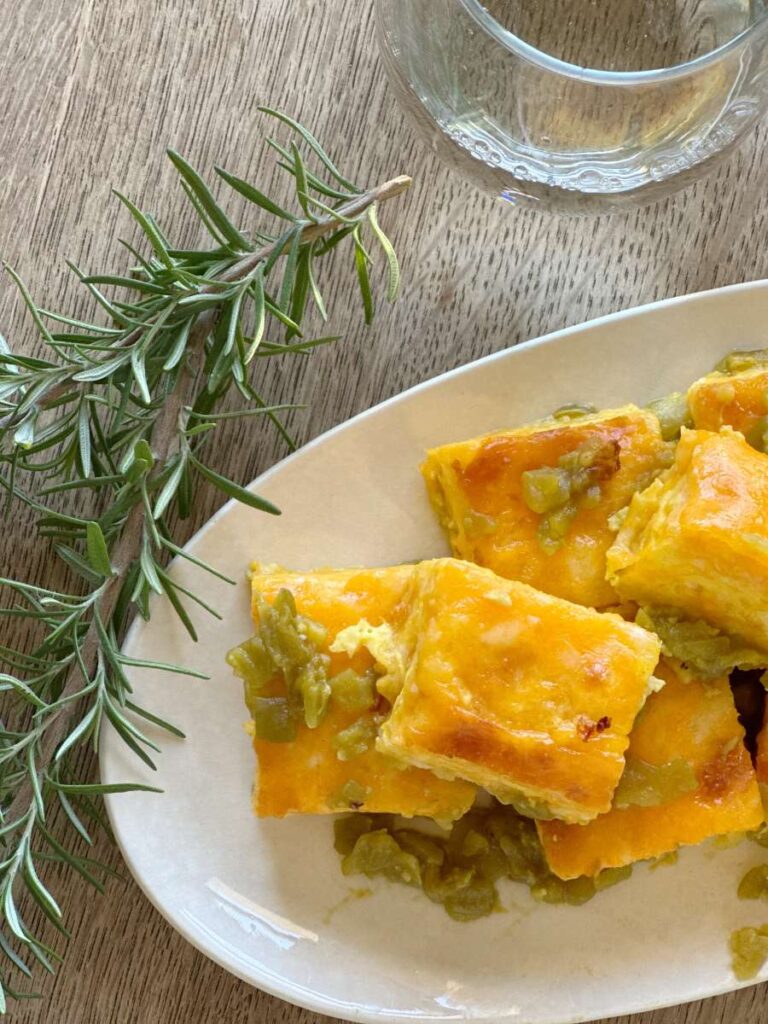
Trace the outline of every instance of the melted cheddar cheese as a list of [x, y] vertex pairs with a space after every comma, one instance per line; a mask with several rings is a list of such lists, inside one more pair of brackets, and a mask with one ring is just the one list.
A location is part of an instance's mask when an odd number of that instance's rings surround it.
[[377, 746], [381, 752], [447, 777], [467, 779], [531, 815], [585, 822], [608, 810], [624, 765], [623, 757], [635, 716], [645, 700], [659, 656], [659, 640], [653, 635], [613, 614], [602, 614], [564, 601], [460, 560], [440, 559], [417, 566], [415, 598], [402, 635], [411, 652], [403, 685], [390, 715], [381, 728]]
[[742, 435], [725, 427], [722, 432], [684, 431], [678, 445], [674, 465], [634, 498], [607, 558], [608, 578], [623, 599], [637, 602], [641, 606], [672, 609], [688, 620], [700, 620], [768, 652], [768, 457], [749, 446]]
[[729, 374], [717, 372], [708, 375], [695, 382], [688, 391], [688, 404], [695, 428], [717, 432], [724, 426], [729, 426], [747, 436], [762, 425], [768, 413], [768, 366], [757, 366], [738, 373]]
[[651, 695], [631, 734], [628, 757], [656, 768], [684, 758], [693, 770], [697, 788], [656, 805], [615, 808], [586, 825], [576, 826], [554, 821], [538, 823], [539, 834], [551, 870], [563, 879], [594, 875], [606, 868], [614, 868], [666, 854], [681, 846], [695, 844], [713, 836], [755, 829], [764, 817], [757, 782], [727, 679], [704, 682], [682, 676], [670, 662], [663, 662], [656, 671], [666, 681], [662, 690]]
[[757, 778], [763, 798], [764, 809], [768, 814], [768, 699], [765, 705], [762, 727], [757, 737], [757, 746], [755, 764]]
[[[396, 813], [408, 816], [422, 815], [448, 821], [461, 817], [473, 803], [476, 788], [465, 782], [448, 782], [418, 768], [408, 768], [372, 747], [349, 760], [339, 760], [333, 741], [339, 732], [368, 716], [372, 721], [379, 708], [366, 712], [347, 709], [331, 701], [326, 717], [315, 730], [302, 725], [294, 741], [279, 743], [253, 739], [258, 765], [253, 794], [254, 811], [260, 816], [283, 816], [293, 813], [331, 813], [349, 810]], [[283, 587], [292, 591], [298, 612], [323, 625], [328, 630], [327, 647], [331, 658], [330, 675], [349, 668], [361, 673], [372, 667], [375, 660], [365, 647], [351, 654], [329, 651], [338, 633], [357, 626], [363, 619], [373, 627], [385, 624], [395, 629], [404, 621], [409, 609], [409, 588], [414, 573], [411, 565], [390, 568], [296, 573], [281, 571], [253, 575], [254, 619], [258, 619], [257, 593], [270, 602]], [[344, 793], [365, 794], [363, 799], [347, 800]]]
[[[662, 439], [657, 417], [632, 405], [567, 421], [553, 420], [431, 449], [422, 468], [431, 502], [448, 537], [454, 554], [551, 594], [586, 606], [601, 607], [616, 603], [616, 594], [605, 578], [605, 553], [614, 538], [607, 520], [627, 503], [636, 490], [644, 488], [668, 461], [670, 448]], [[522, 475], [528, 471], [557, 466], [560, 459], [589, 442], [603, 442], [613, 451], [614, 461], [599, 484], [599, 499], [589, 507], [579, 507], [558, 550], [549, 553], [538, 538], [542, 517], [525, 504]]]

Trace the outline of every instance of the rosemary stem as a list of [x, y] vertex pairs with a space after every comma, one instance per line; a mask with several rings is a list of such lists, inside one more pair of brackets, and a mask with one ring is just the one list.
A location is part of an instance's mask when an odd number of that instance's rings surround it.
[[[93, 673], [100, 644], [96, 618], [106, 625], [111, 621], [127, 571], [140, 556], [146, 515], [145, 503], [139, 501], [131, 508], [119, 541], [110, 556], [115, 573], [107, 582], [95, 607], [93, 617], [83, 640], [81, 660], [71, 666], [59, 699], [71, 696], [88, 680], [82, 678], [84, 669]], [[174, 390], [168, 395], [152, 434], [151, 445], [155, 461], [153, 475], [158, 475], [164, 469], [178, 442], [180, 422], [190, 401], [189, 393], [199, 373], [200, 358], [205, 341], [215, 326], [218, 314], [214, 308], [199, 314], [190, 331], [186, 363], [178, 376]], [[305, 223], [301, 235], [301, 242], [313, 241], [338, 228], [350, 218], [357, 217], [374, 204], [398, 196], [409, 187], [412, 178], [400, 175], [354, 197], [339, 207], [336, 215]], [[36, 766], [38, 779], [42, 780], [79, 709], [79, 701], [66, 703], [51, 715], [44, 733]], [[285, 249], [287, 241], [271, 243], [244, 255], [218, 278], [217, 282], [233, 283], [246, 277], [279, 249]], [[21, 820], [35, 798], [31, 780], [26, 778], [3, 817], [6, 821]], [[71, 387], [71, 382], [65, 381], [43, 394], [37, 403], [42, 407], [51, 404]], [[124, 347], [137, 341], [145, 329], [137, 329], [121, 340]], [[202, 293], [215, 291], [216, 284], [201, 288]], [[0, 429], [14, 425], [1, 419]]]
[[[93, 671], [100, 642], [96, 616], [105, 624], [111, 620], [126, 573], [140, 554], [146, 510], [143, 502], [137, 502], [128, 515], [119, 541], [111, 556], [114, 574], [107, 582], [97, 603], [91, 622], [83, 640], [80, 660], [73, 665], [68, 674], [59, 699], [63, 699], [75, 693], [89, 679], [83, 679], [82, 666], [89, 672]], [[179, 421], [188, 400], [189, 387], [197, 375], [197, 366], [192, 367], [215, 320], [215, 311], [209, 310], [200, 315], [190, 333], [187, 362], [180, 373], [174, 390], [166, 400], [152, 436], [152, 446], [156, 461], [154, 473], [161, 471], [170, 455], [178, 437]], [[68, 702], [51, 715], [43, 737], [37, 767], [40, 781], [53, 759], [59, 745], [67, 734], [69, 723], [79, 710], [79, 702]], [[6, 812], [6, 820], [13, 820], [33, 799], [32, 781], [26, 779]]]
[[[356, 217], [375, 204], [398, 196], [410, 186], [412, 179], [402, 174], [358, 195], [339, 207], [334, 216], [329, 215], [314, 222], [307, 221], [301, 232], [301, 242], [309, 242], [318, 239], [343, 225], [347, 219]], [[214, 292], [221, 283], [233, 283], [244, 278], [278, 249], [282, 252], [289, 244], [286, 239], [268, 244], [244, 255], [210, 285], [201, 287], [198, 294], [208, 294]], [[41, 410], [50, 407], [71, 389], [74, 376], [83, 369], [76, 365], [70, 374], [62, 381], [42, 393], [36, 404]], [[120, 347], [127, 348], [136, 343], [145, 333], [147, 327], [139, 327], [120, 340]], [[0, 419], [0, 430], [12, 428], [20, 420], [16, 414], [12, 413]]]
[[[408, 176], [403, 175], [387, 181], [372, 189], [362, 193], [339, 207], [336, 216], [327, 216], [315, 222], [307, 222], [302, 231], [301, 238], [302, 243], [314, 241], [343, 225], [345, 221], [358, 216], [375, 203], [393, 198], [401, 194], [410, 186], [412, 179]], [[245, 255], [218, 279], [221, 281], [234, 282], [246, 276], [276, 251], [279, 245], [281, 250], [288, 247], [289, 243], [286, 239], [284, 242], [271, 243], [251, 253]], [[203, 287], [202, 292], [213, 290]]]

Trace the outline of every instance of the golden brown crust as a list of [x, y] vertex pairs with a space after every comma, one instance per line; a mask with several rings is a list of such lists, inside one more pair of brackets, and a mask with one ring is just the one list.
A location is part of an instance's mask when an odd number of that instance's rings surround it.
[[677, 609], [684, 618], [705, 621], [768, 652], [768, 601], [765, 596], [768, 567], [768, 457], [750, 447], [741, 435], [725, 427], [722, 432], [684, 431], [678, 447], [674, 465], [631, 501], [629, 511], [607, 556], [608, 578], [623, 598], [641, 605]]
[[[361, 717], [372, 716], [378, 709], [364, 714], [332, 704], [325, 719], [314, 731], [302, 726], [295, 741], [287, 744], [253, 740], [259, 764], [254, 784], [254, 811], [261, 816], [284, 816], [291, 813], [318, 814], [354, 810], [428, 816], [451, 821], [467, 811], [474, 800], [475, 788], [464, 782], [448, 782], [418, 768], [407, 768], [373, 748], [347, 761], [340, 761], [333, 746], [334, 736]], [[410, 565], [389, 568], [307, 573], [276, 572], [252, 577], [252, 590], [271, 602], [282, 587], [291, 589], [299, 612], [323, 624], [328, 629], [328, 647], [340, 631], [365, 619], [375, 626], [386, 622], [397, 628], [405, 618], [409, 605], [408, 591], [414, 571]], [[331, 653], [331, 674], [350, 668], [361, 673], [374, 664], [370, 654], [363, 648], [352, 656], [342, 653]], [[369, 791], [359, 807], [339, 802], [342, 789], [351, 781]]]
[[734, 374], [716, 372], [703, 377], [692, 385], [688, 393], [688, 403], [695, 428], [716, 432], [724, 426], [729, 426], [748, 436], [768, 414], [768, 366], [759, 366]]
[[539, 834], [551, 869], [562, 878], [592, 875], [605, 868], [620, 867], [638, 860], [658, 857], [683, 845], [696, 844], [709, 837], [755, 829], [763, 818], [758, 786], [726, 677], [709, 683], [681, 676], [672, 663], [663, 661], [656, 673], [667, 681], [663, 689], [651, 695], [632, 733], [628, 756], [657, 767], [681, 758], [689, 763], [699, 784], [696, 789], [659, 806], [631, 806], [610, 811], [584, 826], [573, 826], [558, 822], [540, 822]]
[[378, 748], [407, 762], [470, 780], [506, 800], [530, 802], [539, 813], [583, 822], [610, 808], [611, 796], [623, 769], [623, 757], [634, 718], [645, 699], [660, 648], [657, 637], [613, 615], [601, 614], [563, 601], [513, 581], [501, 580], [488, 570], [451, 558], [422, 563], [417, 570], [417, 587], [410, 626], [415, 648], [401, 692], [379, 735]]
[[[551, 421], [436, 448], [429, 452], [422, 468], [431, 502], [449, 538], [454, 554], [557, 596], [592, 607], [602, 607], [616, 602], [616, 594], [605, 579], [605, 553], [614, 538], [607, 520], [628, 502], [634, 492], [648, 483], [668, 460], [669, 447], [663, 442], [656, 417], [631, 405], [567, 421]], [[613, 455], [601, 468], [601, 499], [595, 508], [583, 508], [576, 514], [562, 547], [554, 553], [545, 553], [536, 534], [542, 519], [525, 504], [522, 495], [522, 472], [557, 465], [559, 459], [594, 438], [604, 441]]]

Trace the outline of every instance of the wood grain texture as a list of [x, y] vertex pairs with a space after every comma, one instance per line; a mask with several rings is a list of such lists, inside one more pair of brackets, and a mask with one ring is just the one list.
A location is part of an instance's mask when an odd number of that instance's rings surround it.
[[[411, 193], [381, 213], [403, 258], [404, 294], [396, 307], [383, 309], [372, 331], [363, 328], [352, 280], [327, 268], [333, 325], [347, 340], [304, 361], [270, 365], [264, 387], [268, 395], [309, 404], [293, 421], [303, 441], [375, 403], [454, 366], [539, 334], [639, 303], [768, 275], [765, 126], [715, 176], [655, 208], [609, 219], [571, 222], [498, 207], [446, 172], [419, 143], [395, 107], [374, 50], [371, 0], [14, 0], [0, 21], [0, 61], [4, 94], [0, 117], [0, 256], [17, 266], [42, 304], [85, 308], [62, 264], [67, 256], [94, 270], [122, 264], [115, 240], [132, 234], [127, 216], [109, 195], [112, 184], [139, 200], [188, 241], [192, 222], [163, 152], [171, 144], [203, 170], [218, 162], [246, 177], [271, 183], [272, 173], [261, 144], [266, 123], [256, 108], [262, 101], [284, 108], [311, 124], [355, 180], [372, 184], [404, 171], [416, 179]], [[102, 899], [76, 880], [60, 877], [53, 885], [67, 909], [72, 938], [62, 973], [41, 983], [44, 1000], [13, 1006], [10, 1019], [27, 1024], [177, 1024], [199, 1022], [308, 1024], [319, 1018], [251, 989], [208, 961], [173, 932], [131, 881], [112, 883]], [[766, 1019], [764, 986], [715, 1000], [628, 1018], [635, 1024], [758, 1024]], [[285, 453], [278, 439], [248, 422], [230, 427], [217, 452], [220, 469], [247, 481]], [[20, 514], [0, 536], [0, 570], [51, 579], [51, 560]], [[7, 279], [0, 284], [0, 329], [20, 351], [36, 351], [32, 330]], [[209, 491], [186, 530], [196, 529], [213, 511], [220, 499]], [[96, 852], [117, 869], [120, 857], [105, 844]]]

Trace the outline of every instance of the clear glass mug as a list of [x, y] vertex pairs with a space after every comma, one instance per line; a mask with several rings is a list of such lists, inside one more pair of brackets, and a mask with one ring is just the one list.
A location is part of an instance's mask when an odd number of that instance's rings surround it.
[[401, 103], [435, 150], [484, 190], [515, 203], [574, 213], [594, 213], [652, 202], [693, 182], [726, 156], [754, 126], [768, 102], [768, 16], [761, 0], [487, 0], [485, 7], [477, 0], [377, 0], [377, 25], [384, 62]]

